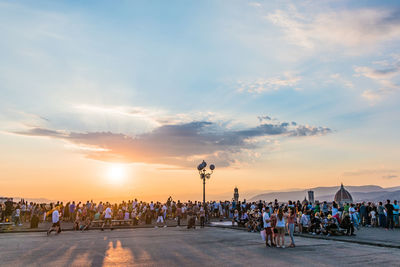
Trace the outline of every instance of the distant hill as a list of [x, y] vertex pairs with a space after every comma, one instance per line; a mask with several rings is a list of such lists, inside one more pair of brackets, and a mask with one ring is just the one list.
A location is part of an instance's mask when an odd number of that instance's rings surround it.
[[[347, 190], [352, 194], [354, 201], [373, 201], [389, 199], [400, 199], [399, 195], [400, 187], [384, 188], [374, 185], [366, 185], [364, 186], [345, 186], [346, 190]], [[261, 200], [272, 201], [277, 198], [279, 201], [298, 200], [302, 200], [307, 197], [307, 193], [310, 189], [302, 190], [280, 192], [270, 192], [256, 195], [248, 200], [252, 201], [256, 201]], [[339, 190], [340, 186], [334, 186], [330, 187], [319, 187], [311, 188], [312, 191], [314, 191], [314, 196], [315, 200], [325, 201], [332, 201], [336, 192]]]
[[[380, 201], [385, 202], [388, 198], [392, 201], [396, 199], [396, 200], [400, 200], [400, 190], [396, 190], [398, 191], [384, 191], [366, 192], [368, 193], [362, 192], [349, 192], [352, 194], [353, 200], [353, 201], [358, 202], [364, 202], [362, 201], [369, 202], [378, 202]], [[326, 196], [322, 196], [317, 200], [324, 201], [332, 201], [334, 195], [330, 195]]]

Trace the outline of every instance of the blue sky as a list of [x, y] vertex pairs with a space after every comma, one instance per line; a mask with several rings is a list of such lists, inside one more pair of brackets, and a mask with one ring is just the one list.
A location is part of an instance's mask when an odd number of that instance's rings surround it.
[[[116, 151], [114, 140], [108, 142], [91, 137], [97, 133], [110, 133], [109, 141], [120, 133], [127, 138], [154, 138], [154, 131], [160, 130], [161, 138], [172, 145], [162, 151], [144, 146], [153, 152], [150, 156], [154, 159], [177, 146], [174, 134], [162, 132], [170, 125], [175, 130], [197, 122], [211, 122], [213, 127], [201, 128], [204, 140], [210, 148], [200, 154], [196, 152], [203, 143], [193, 142], [199, 132], [184, 132], [191, 143], [183, 143], [188, 149], [172, 161], [172, 165], [186, 168], [194, 158], [207, 157], [227, 167], [249, 165], [262, 170], [262, 165], [282, 159], [282, 155], [290, 155], [282, 161], [289, 166], [303, 165], [298, 155], [322, 169], [328, 165], [337, 170], [334, 175], [369, 170], [374, 174], [383, 173], [369, 178], [372, 183], [376, 177], [398, 176], [400, 99], [400, 3], [396, 1], [124, 1], [0, 1], [0, 101], [1, 143], [14, 143], [21, 156], [24, 150], [17, 145], [19, 139], [33, 136], [46, 137], [93, 149], [102, 148]], [[255, 146], [230, 144], [220, 150], [212, 148], [215, 136], [225, 141], [230, 136], [267, 125], [281, 127], [284, 122], [297, 122], [277, 135], [267, 131], [260, 135], [243, 137]], [[167, 164], [170, 155], [161, 160], [143, 160], [149, 164]], [[124, 162], [141, 162], [137, 158], [121, 153]], [[69, 138], [75, 134], [88, 134], [84, 141]], [[294, 135], [300, 128], [307, 129], [306, 137]], [[91, 158], [108, 161], [108, 157], [97, 155]], [[230, 154], [230, 164], [220, 158]], [[259, 120], [258, 116], [270, 116], [270, 120]]]

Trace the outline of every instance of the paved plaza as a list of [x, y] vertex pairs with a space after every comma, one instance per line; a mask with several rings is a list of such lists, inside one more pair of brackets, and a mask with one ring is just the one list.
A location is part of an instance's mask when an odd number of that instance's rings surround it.
[[395, 248], [386, 248], [334, 241], [296, 237], [297, 247], [293, 249], [266, 248], [260, 238], [259, 233], [251, 233], [229, 229], [209, 227], [203, 229], [189, 230], [183, 228], [169, 227], [154, 229], [120, 229], [112, 231], [103, 231], [93, 230], [86, 232], [64, 232], [57, 236], [53, 234], [47, 238], [46, 233], [8, 233], [0, 234], [0, 265], [5, 266], [131, 266], [240, 266], [248, 265], [261, 266], [369, 266], [375, 265], [394, 266], [400, 263], [400, 250]]

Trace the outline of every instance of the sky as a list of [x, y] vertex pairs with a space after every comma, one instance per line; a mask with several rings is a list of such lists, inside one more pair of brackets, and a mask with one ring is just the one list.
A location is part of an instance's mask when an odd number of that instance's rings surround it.
[[7, 196], [69, 200], [103, 199], [112, 200], [139, 198], [145, 200], [164, 200], [170, 195], [175, 199], [201, 199], [202, 185], [196, 166], [204, 160], [217, 166], [207, 184], [207, 199], [220, 199], [231, 195], [236, 185], [243, 196], [265, 191], [326, 186], [373, 184], [388, 187], [400, 185], [400, 2], [392, 1], [169, 1], [0, 1], [0, 195]]

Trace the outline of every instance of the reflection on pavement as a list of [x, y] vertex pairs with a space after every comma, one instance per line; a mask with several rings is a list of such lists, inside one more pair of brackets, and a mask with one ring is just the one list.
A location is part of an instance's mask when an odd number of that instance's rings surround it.
[[114, 266], [117, 264], [125, 265], [130, 265], [134, 264], [134, 259], [132, 254], [130, 250], [122, 247], [120, 240], [118, 240], [117, 239], [115, 248], [114, 249], [113, 242], [109, 241], [108, 248], [105, 254], [105, 257], [103, 262], [103, 266], [108, 266], [112, 265]]

